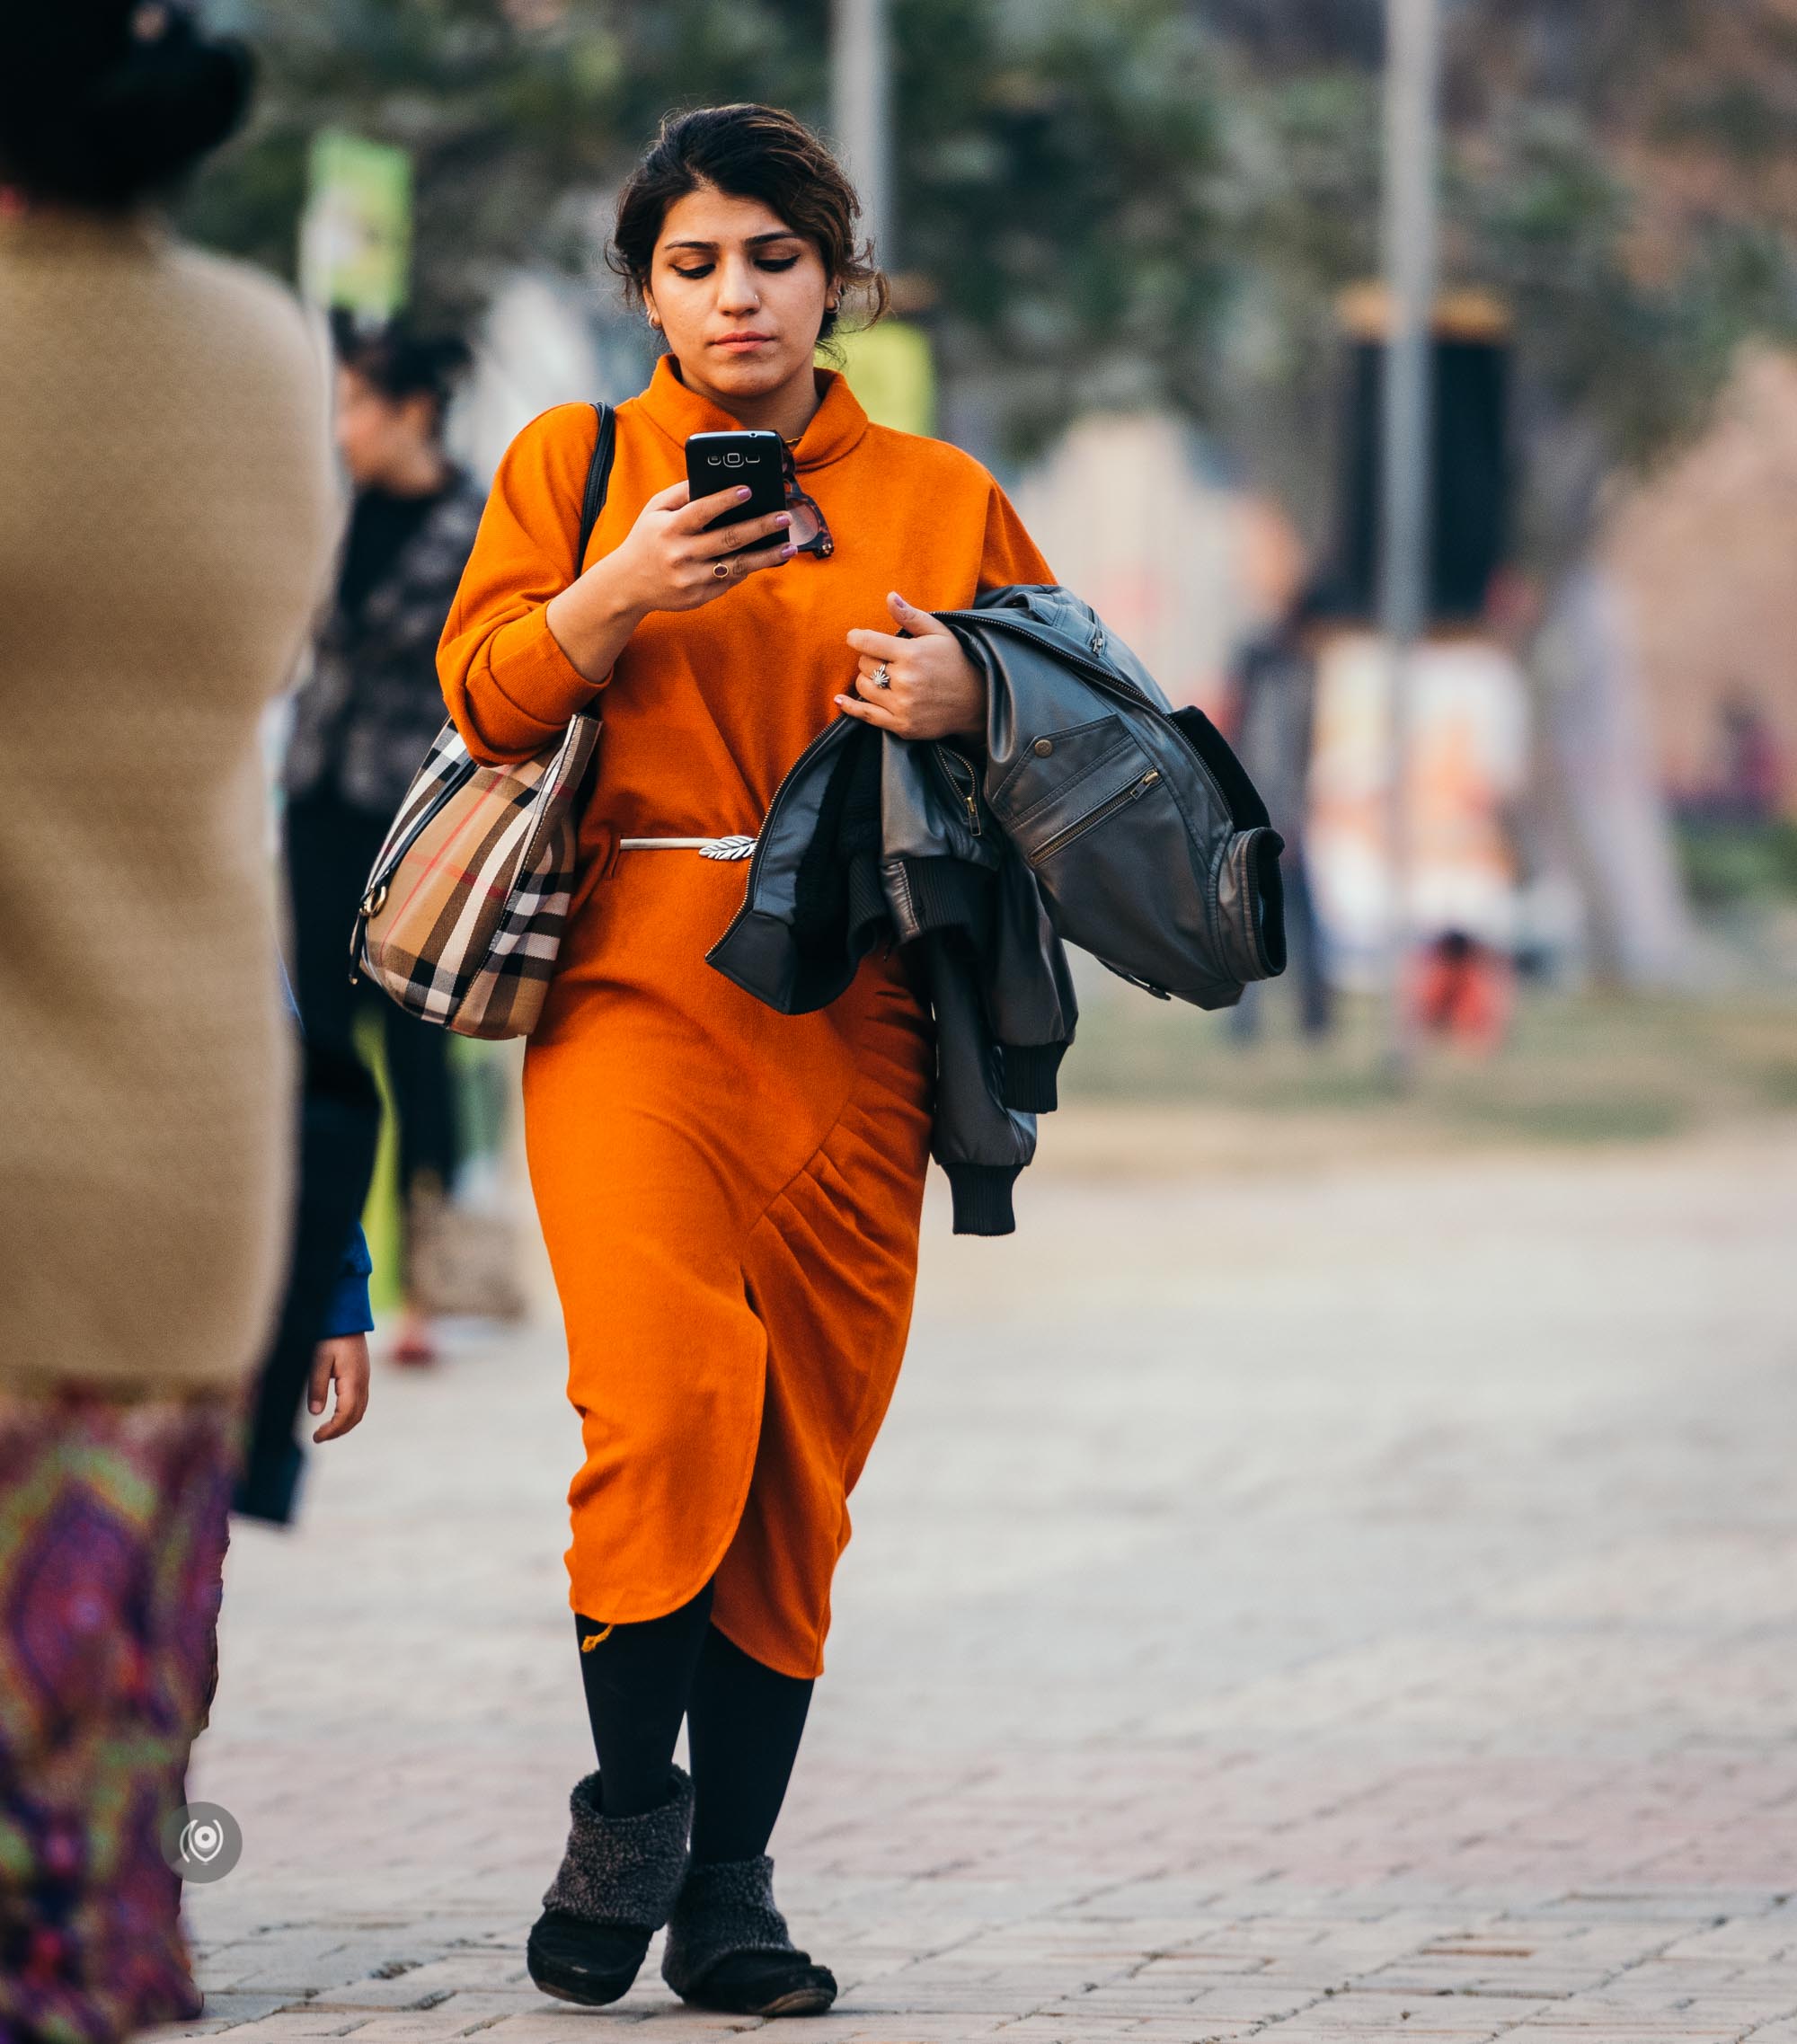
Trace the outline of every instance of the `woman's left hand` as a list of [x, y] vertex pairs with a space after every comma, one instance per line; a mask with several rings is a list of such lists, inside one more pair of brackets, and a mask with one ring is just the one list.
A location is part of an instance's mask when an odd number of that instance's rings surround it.
[[930, 614], [916, 608], [895, 592], [887, 599], [896, 623], [908, 636], [863, 629], [848, 632], [847, 642], [859, 655], [856, 695], [838, 695], [835, 700], [844, 712], [907, 739], [986, 737], [987, 685], [952, 631]]

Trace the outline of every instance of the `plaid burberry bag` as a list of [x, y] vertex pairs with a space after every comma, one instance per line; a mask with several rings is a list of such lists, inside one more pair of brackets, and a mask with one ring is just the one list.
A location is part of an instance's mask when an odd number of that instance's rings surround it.
[[[371, 870], [352, 938], [352, 972], [364, 973], [408, 1012], [463, 1034], [492, 1040], [528, 1035], [539, 1017], [555, 967], [578, 877], [579, 799], [597, 751], [601, 722], [596, 712], [580, 712], [553, 747], [520, 764], [486, 766], [473, 759], [452, 721], [438, 734], [409, 791]], [[615, 422], [609, 407], [595, 405], [599, 421], [573, 565], [577, 577], [604, 500], [615, 447]]]

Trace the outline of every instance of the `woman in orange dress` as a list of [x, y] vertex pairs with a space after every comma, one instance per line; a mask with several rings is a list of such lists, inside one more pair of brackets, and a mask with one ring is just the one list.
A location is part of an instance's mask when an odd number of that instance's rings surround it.
[[[572, 559], [596, 424], [589, 406], [558, 407], [525, 429], [505, 456], [439, 653], [447, 700], [470, 750], [489, 762], [529, 757], [596, 699], [604, 717], [598, 777], [582, 828], [582, 878], [556, 979], [525, 1064], [530, 1174], [561, 1296], [586, 1458], [571, 1483], [571, 1595], [599, 1767], [575, 1786], [568, 1852], [529, 1941], [531, 1975], [549, 1993], [595, 2004], [625, 1992], [658, 1926], [670, 1925], [663, 1974], [690, 2002], [747, 2013], [807, 2013], [830, 2005], [836, 1982], [793, 1946], [773, 1899], [766, 1845], [789, 1778], [828, 1624], [830, 1576], [850, 1531], [845, 1502], [887, 1408], [907, 1337], [931, 1121], [934, 1028], [901, 957], [868, 957], [849, 990], [821, 1013], [783, 1017], [725, 980], [704, 958], [741, 903], [745, 868], [679, 848], [621, 848], [621, 839], [751, 836], [798, 754], [839, 714], [914, 738], [983, 737], [984, 684], [934, 610], [969, 605], [982, 588], [1052, 579], [996, 482], [958, 449], [872, 425], [840, 376], [813, 367], [850, 292], [883, 303], [883, 282], [854, 237], [854, 194], [820, 142], [787, 114], [744, 105], [670, 118], [621, 198], [613, 259], [668, 346], [647, 391], [619, 406], [608, 499], [583, 562]], [[694, 432], [775, 429], [797, 465], [792, 509], [714, 534], [704, 527], [747, 491], [689, 500], [683, 445]], [[672, 1764], [684, 1717], [693, 1778]]]

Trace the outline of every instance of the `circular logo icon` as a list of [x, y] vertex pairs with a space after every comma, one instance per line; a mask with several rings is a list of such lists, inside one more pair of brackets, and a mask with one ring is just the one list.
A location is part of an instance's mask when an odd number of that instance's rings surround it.
[[205, 1801], [183, 1805], [170, 1815], [162, 1827], [161, 1845], [165, 1862], [183, 1881], [211, 1882], [221, 1880], [235, 1868], [243, 1850], [243, 1833], [235, 1818], [225, 1807]]

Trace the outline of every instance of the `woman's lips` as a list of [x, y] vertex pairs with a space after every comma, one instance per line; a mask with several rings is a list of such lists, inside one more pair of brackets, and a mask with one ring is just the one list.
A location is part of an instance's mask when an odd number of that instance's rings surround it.
[[757, 347], [769, 344], [774, 338], [770, 335], [751, 332], [725, 335], [712, 344], [715, 347], [735, 351], [742, 351]]

